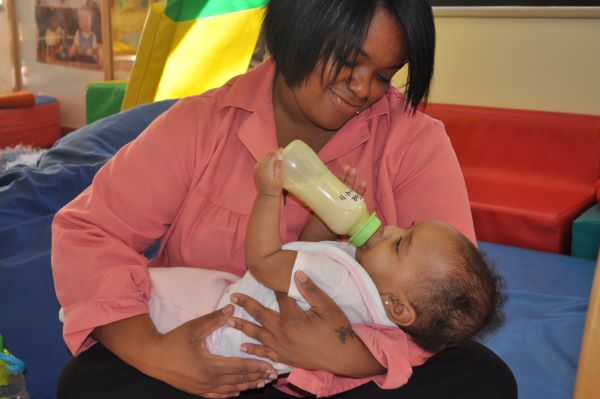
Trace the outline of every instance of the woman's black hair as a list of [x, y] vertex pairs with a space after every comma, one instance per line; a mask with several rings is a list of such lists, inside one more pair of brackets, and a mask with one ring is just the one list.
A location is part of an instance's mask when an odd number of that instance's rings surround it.
[[268, 50], [275, 61], [277, 72], [281, 74], [289, 86], [295, 86], [306, 81], [317, 66], [321, 66], [322, 77], [327, 63], [332, 60], [335, 73], [353, 61], [366, 38], [371, 21], [376, 11], [381, 7], [396, 18], [404, 32], [408, 70], [406, 89], [407, 105], [414, 112], [421, 101], [426, 102], [433, 73], [435, 45], [435, 30], [431, 7], [427, 0], [270, 0], [266, 12], [263, 29]]

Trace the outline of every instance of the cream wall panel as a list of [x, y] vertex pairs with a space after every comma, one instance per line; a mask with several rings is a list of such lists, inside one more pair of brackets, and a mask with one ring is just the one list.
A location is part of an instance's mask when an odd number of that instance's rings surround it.
[[[580, 113], [600, 115], [600, 17], [592, 18], [510, 18], [437, 16], [436, 21], [437, 38], [436, 67], [430, 101], [434, 102]], [[400, 83], [404, 77], [400, 73], [394, 83]]]

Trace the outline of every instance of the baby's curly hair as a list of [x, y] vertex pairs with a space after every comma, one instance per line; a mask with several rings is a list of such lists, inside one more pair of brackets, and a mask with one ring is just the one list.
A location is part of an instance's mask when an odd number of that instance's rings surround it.
[[461, 235], [456, 241], [453, 251], [451, 272], [444, 276], [425, 279], [425, 285], [417, 296], [409, 299], [416, 312], [416, 322], [402, 329], [412, 336], [413, 340], [425, 350], [436, 352], [446, 347], [460, 345], [475, 337], [479, 338], [499, 328], [505, 320], [501, 308], [506, 299], [502, 291], [504, 284], [502, 279], [495, 271], [493, 266], [487, 261], [484, 253], [478, 250], [465, 236]]

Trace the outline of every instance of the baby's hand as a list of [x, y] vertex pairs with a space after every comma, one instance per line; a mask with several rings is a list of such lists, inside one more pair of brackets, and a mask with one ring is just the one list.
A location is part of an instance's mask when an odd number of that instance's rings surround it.
[[283, 158], [281, 148], [266, 155], [260, 160], [257, 163], [254, 168], [254, 176], [257, 189], [259, 194], [264, 194], [272, 196], [280, 196], [283, 185], [282, 162]]
[[348, 165], [344, 165], [341, 173], [338, 177], [341, 181], [362, 197], [366, 191], [367, 183], [364, 181], [357, 185], [355, 185], [356, 173], [356, 169], [351, 167]]

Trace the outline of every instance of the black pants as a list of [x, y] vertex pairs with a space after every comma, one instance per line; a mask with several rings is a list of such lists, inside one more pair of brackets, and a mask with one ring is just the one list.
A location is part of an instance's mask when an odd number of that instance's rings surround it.
[[[425, 365], [414, 368], [413, 376], [405, 386], [394, 390], [381, 390], [373, 383], [363, 385], [355, 389], [336, 396], [341, 399], [392, 399], [517, 399], [517, 388], [513, 375], [503, 361], [483, 345], [474, 342], [464, 346], [448, 349], [431, 358]], [[69, 361], [62, 371], [59, 381], [57, 395], [59, 399], [188, 399], [197, 397], [178, 390], [160, 381], [147, 376], [126, 364], [101, 345], [97, 344], [90, 349]], [[239, 397], [246, 399], [280, 399], [294, 398], [268, 386], [264, 388], [243, 392]]]

